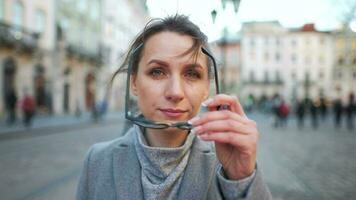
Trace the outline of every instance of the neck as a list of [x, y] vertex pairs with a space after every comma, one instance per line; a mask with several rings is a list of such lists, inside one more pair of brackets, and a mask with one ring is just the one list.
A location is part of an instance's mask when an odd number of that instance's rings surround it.
[[175, 128], [170, 128], [168, 129], [146, 129], [145, 134], [146, 139], [149, 146], [156, 147], [166, 147], [171, 148], [178, 147], [183, 145], [187, 137], [188, 133], [188, 131], [182, 130]]

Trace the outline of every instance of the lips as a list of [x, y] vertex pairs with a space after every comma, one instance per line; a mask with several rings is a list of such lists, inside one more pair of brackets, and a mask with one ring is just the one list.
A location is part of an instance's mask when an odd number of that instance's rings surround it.
[[179, 118], [184, 115], [187, 111], [185, 110], [177, 109], [173, 109], [170, 108], [166, 109], [159, 109], [166, 117], [171, 118]]

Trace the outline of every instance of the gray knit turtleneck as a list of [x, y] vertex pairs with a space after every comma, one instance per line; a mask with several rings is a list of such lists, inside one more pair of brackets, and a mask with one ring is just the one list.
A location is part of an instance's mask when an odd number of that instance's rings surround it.
[[152, 147], [148, 146], [144, 135], [139, 127], [135, 126], [136, 131], [135, 146], [141, 167], [141, 176], [144, 198], [148, 200], [153, 199], [174, 199], [177, 195], [188, 160], [190, 153], [191, 146], [195, 136], [193, 134], [189, 134], [185, 142], [182, 146], [175, 148], [166, 148]]

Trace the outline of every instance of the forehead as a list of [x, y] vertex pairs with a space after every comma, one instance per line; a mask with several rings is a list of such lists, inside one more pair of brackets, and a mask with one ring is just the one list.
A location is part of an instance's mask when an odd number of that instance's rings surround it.
[[[193, 40], [191, 36], [177, 33], [173, 32], [166, 31], [166, 32], [157, 33], [150, 37], [145, 43], [143, 51], [141, 61], [147, 61], [151, 59], [160, 59], [164, 60], [171, 59], [171, 61], [193, 61], [194, 57], [195, 51], [190, 51], [192, 52], [187, 53], [193, 45]], [[201, 63], [206, 61], [206, 57], [200, 50], [196, 61], [196, 62]]]

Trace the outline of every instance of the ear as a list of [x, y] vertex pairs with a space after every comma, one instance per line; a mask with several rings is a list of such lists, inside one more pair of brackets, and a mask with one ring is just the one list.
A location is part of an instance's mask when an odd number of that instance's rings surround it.
[[131, 77], [130, 80], [130, 89], [133, 95], [137, 96], [137, 76], [138, 75], [134, 74], [129, 77]]

